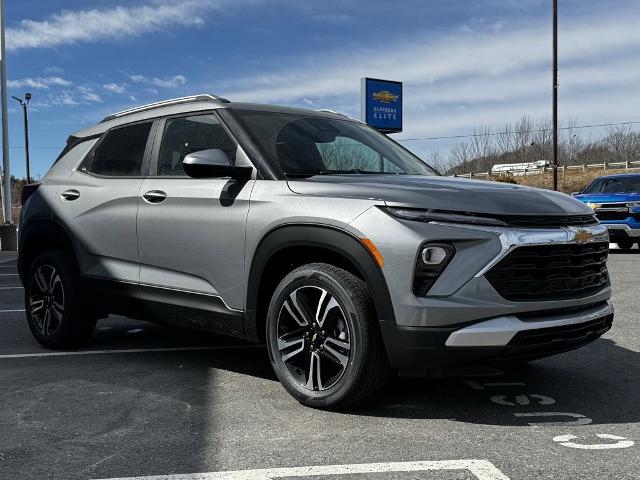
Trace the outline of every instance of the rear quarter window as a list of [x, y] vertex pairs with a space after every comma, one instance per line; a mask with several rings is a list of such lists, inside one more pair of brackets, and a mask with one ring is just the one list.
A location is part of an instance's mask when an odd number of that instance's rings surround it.
[[81, 171], [103, 176], [141, 176], [145, 151], [153, 122], [147, 122], [118, 128], [108, 132], [91, 155], [86, 160], [81, 167]]

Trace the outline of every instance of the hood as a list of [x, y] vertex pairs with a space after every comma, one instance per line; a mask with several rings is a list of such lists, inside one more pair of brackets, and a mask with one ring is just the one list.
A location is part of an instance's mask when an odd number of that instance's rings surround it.
[[585, 194], [575, 195], [575, 198], [586, 203], [617, 203], [636, 202], [640, 202], [640, 193], [630, 193], [609, 193]]
[[320, 175], [304, 179], [287, 181], [292, 192], [304, 195], [378, 200], [392, 206], [397, 206], [502, 215], [586, 215], [593, 214], [592, 210], [583, 203], [563, 193], [497, 182], [436, 176], [376, 175]]

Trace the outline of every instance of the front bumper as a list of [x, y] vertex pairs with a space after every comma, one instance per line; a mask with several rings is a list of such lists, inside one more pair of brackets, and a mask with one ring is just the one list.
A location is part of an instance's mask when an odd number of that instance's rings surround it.
[[614, 313], [610, 301], [601, 304], [566, 312], [541, 312], [536, 316], [529, 315], [498, 317], [481, 321], [459, 328], [438, 328], [402, 327], [389, 322], [380, 322], [389, 358], [393, 367], [403, 373], [414, 373], [437, 375], [456, 372], [467, 367], [494, 366], [524, 362], [576, 349], [595, 340], [611, 328]]
[[[389, 290], [395, 318], [380, 318], [383, 338], [392, 367], [399, 370], [426, 371], [442, 370], [473, 365], [525, 361], [573, 349], [590, 342], [609, 330], [614, 312], [609, 302], [611, 290], [608, 285], [599, 290], [579, 297], [512, 301], [505, 299], [484, 276], [515, 249], [528, 246], [565, 245], [608, 242], [607, 229], [602, 225], [556, 228], [507, 228], [395, 220], [372, 209], [351, 223], [361, 236], [371, 239], [381, 252], [384, 259], [383, 271]], [[455, 246], [456, 254], [425, 297], [414, 295], [412, 289], [414, 267], [420, 246], [427, 242], [446, 242]]]
[[616, 240], [623, 240], [627, 239], [632, 240], [640, 240], [640, 225], [636, 228], [632, 228], [630, 225], [622, 223], [602, 223], [608, 229], [610, 236], [612, 242], [615, 243]]

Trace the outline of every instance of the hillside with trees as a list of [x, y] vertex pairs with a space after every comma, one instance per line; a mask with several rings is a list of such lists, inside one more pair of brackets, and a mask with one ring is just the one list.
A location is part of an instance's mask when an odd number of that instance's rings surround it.
[[[541, 160], [551, 161], [553, 157], [552, 128], [550, 120], [535, 120], [525, 115], [517, 123], [507, 123], [500, 127], [483, 126], [476, 129], [471, 137], [454, 145], [447, 159], [432, 158], [431, 161], [442, 166], [441, 170], [449, 175], [467, 173], [488, 172], [495, 164], [525, 163]], [[640, 132], [634, 130], [631, 125], [609, 127], [604, 135], [595, 139], [584, 135], [583, 130], [577, 127], [577, 120], [572, 120], [559, 131], [559, 165], [577, 165], [610, 162], [640, 161]]]

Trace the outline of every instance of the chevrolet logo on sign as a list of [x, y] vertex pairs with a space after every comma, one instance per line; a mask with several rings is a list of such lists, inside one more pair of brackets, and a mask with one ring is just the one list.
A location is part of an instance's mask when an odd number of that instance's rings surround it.
[[579, 244], [583, 244], [588, 242], [593, 238], [593, 234], [589, 231], [585, 230], [577, 230], [574, 237], [577, 243]]
[[373, 98], [374, 99], [379, 101], [383, 103], [390, 103], [398, 101], [399, 95], [395, 95], [388, 91], [389, 90], [384, 90], [382, 91], [374, 92], [372, 96]]

